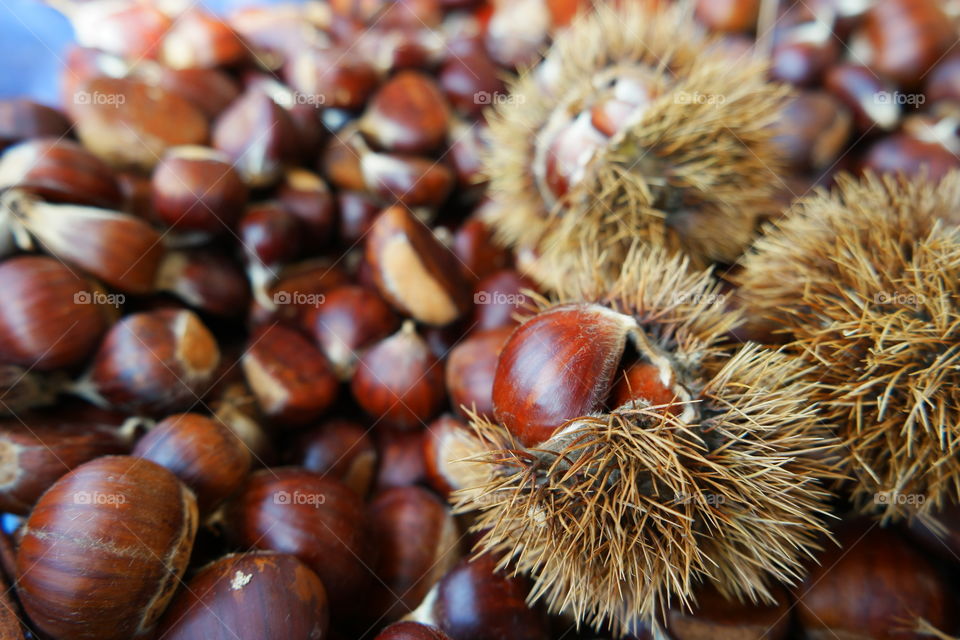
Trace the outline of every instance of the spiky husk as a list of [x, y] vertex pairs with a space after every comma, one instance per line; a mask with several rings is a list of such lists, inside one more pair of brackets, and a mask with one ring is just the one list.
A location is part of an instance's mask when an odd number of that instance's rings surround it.
[[[772, 142], [770, 124], [778, 119], [786, 89], [766, 82], [764, 64], [757, 59], [733, 59], [702, 33], [680, 9], [647, 10], [638, 2], [616, 9], [602, 5], [557, 39], [547, 58], [551, 87], [562, 87], [563, 91], [544, 90], [534, 72], [524, 74], [510, 86], [515, 99], [499, 105], [489, 119], [492, 142], [486, 162], [492, 196], [505, 204], [491, 211], [491, 220], [501, 240], [509, 245], [535, 248], [543, 264], [534, 272], [552, 289], [581, 265], [573, 256], [582, 245], [605, 248], [611, 269], [617, 269], [629, 247], [636, 239], [688, 253], [697, 264], [735, 260], [751, 240], [758, 215], [779, 208], [771, 200], [779, 182], [780, 162]], [[613, 65], [651, 69], [663, 91], [639, 118], [609, 140], [609, 145], [594, 157], [586, 175], [559, 202], [552, 203], [539, 191], [533, 169], [538, 136], [554, 112], [589, 100], [599, 91], [594, 80]]]
[[712, 579], [728, 597], [771, 600], [768, 579], [790, 582], [800, 577], [801, 565], [823, 533], [829, 498], [822, 481], [833, 477], [829, 452], [835, 444], [818, 425], [809, 402], [811, 387], [798, 360], [752, 345], [729, 351], [719, 339], [740, 320], [725, 305], [708, 273], [690, 273], [685, 259], [667, 257], [663, 250], [631, 250], [622, 277], [611, 283], [599, 275], [569, 283], [562, 298], [598, 302], [637, 318], [647, 339], [664, 355], [692, 395], [691, 408], [696, 419], [648, 406], [632, 406], [602, 415], [575, 417], [547, 442], [534, 449], [523, 449], [502, 426], [474, 417], [472, 427], [490, 451], [469, 462], [476, 484], [457, 493], [458, 510], [478, 510], [476, 529], [482, 533], [477, 551], [502, 554], [502, 566], [530, 574], [534, 581], [531, 599], [543, 599], [553, 611], [571, 612], [578, 621], [624, 633], [639, 620], [655, 624], [670, 604], [689, 605], [698, 582]]
[[739, 283], [750, 311], [786, 326], [793, 340], [792, 349], [811, 365], [822, 415], [843, 440], [842, 452], [847, 473], [855, 478], [849, 490], [857, 506], [886, 520], [928, 514], [960, 496], [960, 230], [960, 173], [952, 173], [939, 183], [890, 177], [841, 178], [833, 194], [822, 192], [797, 202], [777, 228], [771, 227], [746, 259]]

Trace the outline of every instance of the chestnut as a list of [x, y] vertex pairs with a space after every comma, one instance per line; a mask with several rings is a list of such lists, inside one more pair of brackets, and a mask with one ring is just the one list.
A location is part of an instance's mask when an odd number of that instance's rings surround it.
[[214, 248], [203, 247], [169, 251], [164, 257], [159, 267], [156, 282], [156, 290], [171, 293], [194, 309], [216, 316], [232, 317], [242, 314], [249, 304], [251, 294], [248, 281], [240, 265], [228, 255]]
[[123, 198], [114, 171], [99, 158], [72, 140], [46, 138], [23, 142], [6, 150], [0, 158], [0, 188], [14, 187], [32, 193], [52, 202], [64, 202], [115, 209], [121, 206]]
[[71, 128], [69, 121], [58, 111], [52, 108], [24, 98], [0, 99], [0, 152], [6, 147], [24, 140], [36, 138], [63, 138], [67, 136]]
[[495, 329], [473, 333], [452, 349], [446, 362], [445, 380], [451, 402], [455, 410], [463, 415], [471, 411], [482, 417], [493, 418], [493, 403], [492, 396], [493, 382], [499, 356], [503, 346], [513, 331], [513, 327], [506, 326]]
[[938, 574], [937, 567], [918, 551], [894, 528], [883, 529], [860, 522], [847, 522], [835, 534], [841, 546], [829, 545], [811, 569], [804, 582], [795, 589], [797, 617], [807, 637], [813, 640], [840, 637], [852, 640], [908, 638], [921, 638], [920, 634], [906, 632], [921, 618], [940, 630], [952, 631], [955, 617], [950, 588]]
[[251, 467], [251, 454], [245, 444], [227, 427], [216, 419], [193, 413], [187, 413], [170, 416], [161, 421], [137, 442], [131, 455], [149, 460], [168, 469], [195, 493], [200, 514], [210, 513], [214, 507], [240, 487]]
[[445, 202], [453, 189], [456, 178], [451, 168], [442, 162], [419, 156], [381, 152], [366, 151], [360, 155], [360, 169], [365, 189], [387, 203], [396, 203], [408, 207], [438, 208]]
[[448, 508], [428, 490], [414, 486], [389, 488], [375, 496], [367, 508], [372, 540], [380, 551], [374, 569], [380, 583], [375, 594], [377, 615], [382, 615], [388, 620], [395, 620], [415, 609], [429, 590], [460, 558], [460, 536], [454, 519]]
[[539, 288], [533, 280], [512, 269], [503, 269], [485, 277], [476, 284], [473, 291], [474, 301], [474, 328], [479, 331], [496, 329], [502, 327], [515, 327], [518, 323], [517, 315], [530, 308], [532, 301], [528, 293], [538, 293]]
[[160, 66], [157, 70], [158, 76], [154, 81], [160, 87], [187, 100], [197, 108], [210, 120], [215, 119], [241, 94], [237, 84], [231, 76], [219, 70], [199, 68], [175, 69]]
[[938, 0], [885, 0], [884, 2], [874, 3], [865, 14], [860, 32], [868, 45], [864, 48], [869, 66], [904, 87], [911, 88], [920, 82], [930, 68], [955, 41], [950, 18]]
[[407, 621], [402, 621], [390, 625], [385, 628], [376, 636], [374, 640], [451, 640], [447, 635], [435, 627], [415, 622]]
[[4, 577], [0, 574], [0, 636], [6, 640], [24, 640], [24, 632], [19, 611], [10, 594], [11, 589]]
[[901, 105], [894, 99], [895, 87], [879, 77], [868, 67], [850, 63], [843, 63], [833, 67], [826, 72], [824, 80], [824, 87], [832, 93], [852, 111], [857, 129], [864, 133], [875, 127], [885, 131], [894, 129], [902, 117]]
[[377, 71], [367, 62], [362, 60], [339, 47], [335, 46], [322, 49], [314, 47], [307, 48], [297, 51], [284, 67], [285, 79], [290, 86], [305, 95], [316, 96], [316, 100], [327, 108], [354, 110], [362, 108], [378, 82]]
[[797, 170], [819, 170], [833, 163], [840, 155], [848, 141], [852, 128], [852, 117], [847, 108], [831, 95], [824, 92], [807, 91], [794, 96], [785, 107], [784, 116], [776, 125], [777, 134], [774, 142], [784, 151], [785, 161]]
[[108, 332], [95, 355], [85, 383], [79, 388], [115, 407], [152, 414], [165, 414], [186, 409], [198, 402], [211, 383], [220, 361], [220, 352], [214, 337], [194, 313], [186, 310], [163, 309], [127, 315]]
[[179, 14], [168, 32], [164, 35], [160, 50], [160, 58], [166, 66], [176, 69], [221, 67], [234, 65], [244, 60], [248, 54], [248, 49], [236, 32], [226, 23], [205, 11], [190, 8]]
[[125, 415], [88, 406], [68, 405], [51, 411], [22, 413], [15, 419], [0, 420], [0, 511], [26, 515], [40, 496], [62, 476], [75, 467], [101, 456], [127, 453], [130, 449], [129, 436], [119, 428], [127, 420]]
[[266, 292], [270, 285], [277, 279], [279, 267], [295, 259], [300, 252], [301, 228], [299, 220], [284, 207], [275, 202], [264, 202], [249, 207], [242, 217], [238, 226], [238, 233], [247, 265], [253, 292], [259, 303], [269, 309], [273, 309], [278, 302], [285, 303], [284, 299], [277, 301], [267, 296]]
[[451, 248], [461, 264], [469, 281], [474, 282], [482, 279], [510, 266], [510, 252], [494, 243], [492, 230], [486, 223], [477, 218], [472, 218], [465, 221], [455, 232]]
[[410, 431], [406, 432], [386, 432], [378, 434], [376, 443], [379, 462], [375, 486], [379, 490], [395, 487], [409, 486], [426, 483], [426, 467], [424, 457], [424, 449], [425, 431]]
[[[449, 56], [440, 70], [438, 79], [441, 87], [455, 109], [469, 118], [478, 118], [489, 102], [485, 97], [505, 94], [505, 86], [501, 76], [501, 71], [493, 62], [483, 49], [475, 48], [461, 56], [455, 55]], [[477, 98], [484, 95], [483, 100]]]
[[368, 414], [387, 425], [400, 429], [415, 429], [434, 416], [441, 408], [445, 399], [445, 391], [442, 367], [425, 342], [417, 333], [414, 324], [407, 320], [399, 331], [374, 345], [360, 357], [351, 384], [351, 390], [356, 401]]
[[149, 636], [176, 589], [188, 562], [197, 528], [197, 514], [194, 496], [171, 472], [147, 460], [124, 456], [105, 456], [83, 464], [60, 479], [40, 498], [22, 529], [17, 556], [17, 594], [31, 621], [44, 633], [56, 638], [83, 640], [126, 640]]
[[306, 313], [305, 323], [317, 344], [329, 360], [341, 381], [352, 378], [360, 352], [397, 330], [400, 322], [396, 314], [376, 292], [364, 287], [354, 286], [342, 286], [334, 289], [325, 295], [323, 302]]
[[310, 244], [320, 246], [329, 246], [336, 233], [337, 223], [336, 206], [330, 189], [320, 176], [303, 169], [296, 168], [286, 171], [277, 192], [277, 198], [281, 206], [301, 222], [301, 226], [309, 235]]
[[466, 487], [470, 466], [464, 464], [460, 461], [485, 453], [487, 447], [484, 442], [474, 436], [467, 424], [458, 418], [446, 413], [430, 423], [423, 435], [423, 455], [424, 467], [428, 481], [431, 487], [443, 496], [447, 496], [455, 490]]
[[261, 300], [255, 300], [250, 312], [250, 323], [255, 326], [279, 322], [287, 326], [298, 329], [309, 328], [308, 315], [326, 301], [329, 292], [348, 283], [348, 275], [334, 262], [325, 258], [313, 258], [285, 265], [278, 273], [276, 281], [266, 289], [266, 295], [270, 306], [264, 306]]
[[381, 210], [377, 202], [372, 196], [361, 191], [340, 191], [337, 195], [337, 202], [340, 215], [339, 235], [344, 244], [353, 245], [357, 243], [364, 237]]
[[108, 326], [107, 316], [92, 299], [91, 285], [55, 259], [42, 256], [17, 256], [0, 262], [0, 284], [4, 292], [4, 302], [0, 307], [0, 361], [46, 371], [73, 367], [82, 363], [93, 351]]
[[12, 197], [14, 210], [18, 221], [38, 242], [43, 248], [62, 260], [78, 267], [97, 277], [111, 287], [127, 293], [141, 294], [153, 292], [157, 270], [164, 251], [161, 235], [145, 221], [132, 215], [97, 208], [67, 204], [53, 204], [17, 194]]
[[877, 173], [903, 174], [916, 177], [923, 173], [930, 179], [935, 181], [940, 179], [952, 170], [960, 166], [960, 159], [945, 147], [937, 142], [921, 141], [909, 135], [897, 133], [878, 140], [867, 149], [862, 160], [862, 168]]
[[672, 640], [698, 640], [720, 637], [730, 640], [752, 640], [756, 638], [765, 638], [771, 640], [783, 640], [789, 637], [791, 625], [791, 605], [786, 592], [778, 587], [770, 590], [777, 600], [772, 604], [743, 603], [729, 600], [723, 596], [711, 585], [705, 585], [696, 592], [696, 603], [691, 612], [675, 609], [669, 612], [667, 627]]
[[337, 481], [306, 470], [291, 468], [262, 469], [251, 475], [241, 492], [228, 504], [226, 516], [229, 530], [239, 545], [293, 554], [318, 574], [327, 590], [334, 620], [356, 609], [370, 578], [367, 567], [370, 551], [365, 525], [362, 500], [352, 489]]
[[546, 617], [540, 609], [529, 607], [525, 601], [530, 587], [524, 578], [510, 577], [495, 570], [497, 562], [488, 554], [472, 560], [464, 558], [437, 583], [420, 606], [407, 619], [435, 626], [456, 640], [546, 640], [549, 636]]
[[383, 211], [373, 224], [366, 244], [366, 258], [372, 267], [377, 286], [386, 299], [400, 311], [422, 322], [437, 326], [449, 324], [469, 311], [468, 284], [454, 255], [433, 234], [426, 226], [404, 207], [394, 206]]
[[316, 574], [293, 555], [265, 551], [257, 551], [224, 556], [200, 570], [172, 602], [159, 627], [159, 636], [168, 640], [193, 640], [197, 638], [208, 640], [310, 640], [326, 638], [329, 624], [329, 607], [326, 589]]
[[374, 444], [367, 434], [367, 430], [357, 423], [342, 419], [331, 419], [304, 434], [298, 441], [295, 449], [297, 453], [296, 460], [303, 468], [340, 481], [364, 497], [368, 494], [372, 486], [377, 464], [377, 452]]
[[214, 123], [212, 133], [212, 145], [225, 153], [232, 159], [234, 166], [250, 187], [258, 188], [273, 185], [281, 176], [284, 165], [295, 160], [298, 152], [296, 130], [289, 114], [261, 90], [248, 90], [223, 111]]
[[760, 10], [760, 0], [697, 0], [696, 5], [696, 17], [712, 30], [727, 32], [745, 32], [755, 30]]
[[446, 102], [432, 78], [420, 72], [405, 69], [392, 77], [373, 95], [359, 124], [360, 130], [373, 147], [388, 151], [403, 153], [423, 153], [433, 151], [443, 143], [449, 126], [450, 116]]
[[509, 69], [533, 66], [547, 43], [549, 33], [551, 16], [548, 7], [540, 0], [513, 0], [515, 1], [497, 3], [486, 27], [484, 43], [488, 54], [498, 64]]
[[241, 361], [246, 380], [256, 398], [259, 408], [270, 421], [279, 426], [301, 426], [313, 421], [331, 406], [338, 392], [338, 381], [322, 353], [298, 333], [280, 325], [259, 328], [251, 337]]
[[152, 60], [157, 57], [159, 43], [172, 24], [172, 18], [156, 6], [135, 4], [131, 5], [77, 5], [69, 15], [75, 34], [77, 42], [84, 46], [96, 49], [124, 59], [134, 60], [147, 59]]
[[615, 371], [623, 354], [627, 336], [635, 325], [633, 318], [596, 305], [570, 304], [557, 306], [532, 318], [520, 326], [507, 341], [500, 355], [493, 383], [493, 403], [495, 418], [526, 446], [534, 446], [550, 437], [570, 416], [587, 415], [601, 407], [612, 389]]
[[71, 111], [79, 138], [90, 151], [113, 166], [151, 170], [169, 147], [181, 145], [204, 145], [209, 134], [206, 118], [193, 104], [173, 93], [137, 80], [122, 78], [96, 77], [80, 85], [73, 97]]
[[248, 198], [247, 189], [240, 176], [231, 166], [229, 157], [212, 149], [194, 146], [190, 147], [174, 147], [167, 152], [154, 171], [152, 178], [152, 201], [153, 211], [164, 224], [178, 231], [198, 231], [208, 233], [222, 233], [232, 228], [242, 213]]

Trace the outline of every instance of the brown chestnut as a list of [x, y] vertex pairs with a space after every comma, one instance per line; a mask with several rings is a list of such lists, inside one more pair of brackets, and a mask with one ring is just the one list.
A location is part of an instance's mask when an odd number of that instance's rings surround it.
[[278, 201], [283, 208], [300, 220], [301, 226], [309, 235], [310, 244], [320, 246], [328, 246], [335, 235], [337, 227], [337, 219], [335, 203], [330, 189], [320, 176], [303, 169], [291, 169], [286, 172], [277, 192]]
[[753, 640], [759, 638], [771, 640], [782, 640], [789, 637], [791, 622], [791, 605], [786, 592], [781, 588], [771, 589], [777, 600], [774, 604], [743, 603], [729, 600], [716, 591], [714, 587], [708, 585], [700, 588], [696, 593], [696, 603], [691, 612], [676, 609], [670, 610], [667, 627], [672, 640], [704, 640], [721, 637], [727, 640]]
[[0, 160], [0, 188], [14, 187], [37, 195], [52, 202], [68, 202], [77, 204], [109, 208], [119, 208], [122, 203], [122, 195], [114, 172], [107, 164], [75, 142], [64, 139], [39, 139], [21, 143], [6, 150]]
[[696, 15], [703, 23], [713, 30], [728, 32], [744, 32], [753, 30], [756, 26], [760, 8], [760, 0], [697, 0], [696, 5]]
[[487, 449], [486, 444], [472, 434], [467, 424], [452, 415], [443, 415], [429, 424], [423, 436], [423, 457], [426, 476], [431, 487], [445, 497], [455, 490], [465, 488], [470, 478], [471, 466], [460, 462], [472, 457], [483, 454]]
[[329, 618], [328, 598], [323, 584], [314, 572], [294, 556], [266, 551], [256, 551], [226, 556], [208, 565], [192, 578], [171, 604], [160, 625], [160, 636], [167, 640], [193, 640], [199, 638], [208, 640], [321, 640], [327, 637]]
[[439, 412], [445, 399], [445, 392], [442, 367], [425, 342], [417, 333], [414, 324], [408, 320], [398, 332], [374, 345], [360, 357], [351, 384], [352, 393], [359, 405], [370, 415], [386, 425], [401, 429], [416, 429]]
[[376, 283], [383, 296], [400, 311], [422, 322], [437, 326], [449, 324], [466, 313], [470, 305], [467, 281], [455, 256], [433, 234], [426, 226], [404, 207], [395, 206], [384, 210], [374, 222], [367, 240], [366, 257], [373, 269]]
[[375, 596], [377, 614], [382, 615], [388, 620], [395, 620], [416, 608], [429, 590], [460, 558], [460, 538], [454, 518], [447, 507], [429, 491], [419, 487], [408, 486], [388, 489], [375, 496], [367, 508], [373, 542], [379, 551], [375, 572], [381, 583]]
[[370, 576], [367, 566], [370, 551], [366, 535], [362, 500], [354, 491], [337, 481], [309, 471], [291, 468], [274, 468], [254, 472], [238, 496], [228, 504], [227, 519], [229, 530], [241, 545], [291, 554], [297, 557], [317, 573], [327, 590], [334, 620], [359, 607], [357, 599], [362, 598]]
[[896, 638], [921, 639], [921, 634], [908, 632], [920, 617], [939, 629], [951, 630], [955, 615], [948, 586], [939, 575], [935, 566], [908, 543], [898, 531], [854, 522], [845, 524], [837, 533], [838, 546], [830, 545], [818, 559], [803, 583], [795, 589], [797, 616], [808, 638], [814, 640], [841, 637], [851, 640], [892, 640]]
[[83, 388], [114, 407], [154, 414], [166, 414], [187, 409], [196, 404], [212, 382], [220, 360], [220, 352], [214, 337], [194, 313], [186, 310], [163, 309], [126, 316], [109, 331], [97, 351]]
[[533, 300], [529, 297], [529, 292], [537, 293], [539, 288], [533, 280], [512, 269], [504, 269], [488, 275], [477, 283], [474, 288], [474, 326], [476, 331], [491, 330], [503, 327], [515, 327], [519, 321], [517, 315], [530, 310]]
[[46, 371], [72, 367], [81, 364], [93, 351], [108, 326], [107, 315], [94, 303], [91, 285], [55, 259], [42, 256], [16, 256], [0, 263], [0, 285], [4, 293], [4, 302], [0, 307], [0, 361]]
[[546, 617], [540, 609], [529, 607], [526, 602], [529, 586], [526, 580], [519, 577], [509, 577], [495, 570], [496, 560], [487, 554], [473, 560], [464, 558], [437, 583], [421, 605], [407, 619], [435, 626], [457, 640], [546, 640], [549, 636]]
[[335, 399], [338, 391], [338, 381], [322, 353], [298, 333], [283, 326], [275, 325], [259, 329], [252, 335], [242, 360], [244, 374], [262, 412], [271, 422], [279, 426], [300, 426], [312, 422], [328, 409]]
[[526, 446], [535, 446], [548, 438], [567, 420], [588, 414], [602, 406], [610, 392], [616, 369], [624, 352], [627, 336], [636, 325], [633, 318], [596, 305], [584, 304], [569, 304], [557, 306], [526, 321], [509, 338], [500, 355], [493, 385], [493, 404], [495, 417]]
[[407, 621], [403, 621], [392, 624], [385, 628], [376, 636], [374, 640], [451, 640], [447, 635], [435, 627], [415, 622]]
[[209, 147], [173, 147], [167, 152], [154, 171], [152, 178], [152, 203], [154, 212], [162, 222], [178, 231], [199, 231], [209, 233], [223, 233], [233, 228], [242, 213], [248, 198], [247, 189], [240, 176], [233, 168], [229, 157]]
[[178, 14], [169, 31], [165, 34], [161, 45], [160, 56], [162, 61], [166, 66], [176, 69], [221, 67], [234, 65], [242, 61], [248, 56], [249, 50], [237, 34], [229, 25], [213, 15], [199, 9], [192, 8]]
[[418, 71], [406, 70], [398, 73], [385, 83], [372, 97], [359, 124], [360, 130], [372, 145], [383, 150], [402, 153], [423, 153], [433, 151], [443, 143], [449, 126], [450, 116], [446, 102], [432, 78]]
[[861, 168], [878, 173], [902, 173], [908, 176], [919, 176], [922, 172], [933, 181], [939, 180], [952, 170], [960, 166], [960, 159], [938, 142], [921, 141], [907, 134], [896, 134], [882, 138], [870, 146], [865, 153]]
[[470, 218], [455, 231], [451, 248], [461, 264], [469, 281], [476, 282], [510, 266], [510, 252], [494, 243], [492, 230], [486, 223], [477, 218]]
[[96, 77], [80, 85], [73, 97], [71, 113], [75, 120], [78, 137], [88, 149], [112, 166], [151, 170], [169, 147], [181, 145], [204, 145], [209, 134], [206, 118], [192, 103], [173, 93], [137, 80], [122, 78]]
[[426, 483], [426, 469], [424, 457], [424, 445], [425, 431], [410, 431], [408, 432], [383, 432], [379, 434], [376, 441], [379, 464], [376, 481], [376, 489], [381, 490], [393, 487], [400, 487]]
[[251, 294], [249, 284], [241, 266], [229, 256], [217, 249], [204, 247], [170, 251], [164, 257], [158, 269], [156, 284], [157, 290], [171, 293], [193, 308], [212, 315], [230, 317], [242, 314], [248, 306]]
[[492, 388], [499, 355], [504, 345], [513, 331], [513, 327], [507, 326], [485, 331], [475, 332], [452, 349], [446, 362], [445, 379], [451, 402], [455, 410], [463, 415], [471, 411], [482, 417], [493, 418]]
[[865, 14], [861, 32], [869, 46], [866, 48], [868, 65], [880, 73], [892, 79], [899, 85], [910, 88], [919, 83], [929, 69], [955, 41], [955, 35], [951, 25], [951, 20], [938, 0], [886, 0], [872, 5]]
[[808, 91], [795, 95], [784, 108], [784, 117], [775, 125], [777, 133], [775, 141], [782, 151], [786, 162], [799, 171], [823, 169], [837, 159], [847, 143], [852, 129], [852, 117], [847, 108], [831, 95], [824, 92]]
[[10, 195], [14, 203], [12, 209], [18, 223], [32, 235], [44, 249], [58, 258], [92, 274], [111, 287], [127, 293], [142, 294], [153, 291], [158, 267], [164, 252], [161, 235], [144, 220], [128, 214], [97, 208], [67, 204], [50, 204], [25, 195]]
[[365, 498], [372, 486], [377, 464], [377, 451], [365, 428], [354, 422], [342, 419], [331, 419], [306, 433], [298, 440], [296, 462], [305, 469], [339, 480]]
[[350, 380], [361, 352], [371, 345], [396, 331], [400, 322], [396, 314], [376, 292], [364, 287], [354, 286], [342, 286], [334, 289], [325, 295], [322, 303], [306, 312], [305, 323], [316, 343], [327, 357], [341, 380]]
[[227, 154], [232, 160], [236, 169], [249, 185], [256, 188], [270, 186], [281, 177], [284, 165], [295, 160], [298, 153], [296, 129], [288, 113], [261, 90], [252, 89], [244, 93], [219, 115], [213, 126], [212, 145]]
[[132, 455], [149, 460], [168, 469], [195, 493], [199, 512], [205, 514], [240, 487], [251, 467], [251, 454], [245, 444], [227, 427], [216, 419], [193, 413], [187, 413], [170, 416], [161, 421], [136, 443]]
[[193, 494], [171, 472], [147, 460], [123, 456], [106, 456], [81, 465], [63, 477], [40, 498], [22, 529], [17, 556], [17, 594], [31, 620], [44, 633], [56, 638], [83, 640], [125, 640], [149, 636], [176, 589], [188, 563], [197, 527], [197, 512]]
[[0, 511], [26, 515], [38, 498], [64, 474], [79, 465], [101, 456], [127, 453], [130, 448], [129, 437], [119, 428], [127, 418], [124, 414], [101, 410], [88, 406], [67, 405], [49, 412], [22, 413], [15, 419], [0, 420]]
[[52, 108], [24, 98], [13, 98], [11, 99], [0, 99], [0, 152], [6, 147], [27, 139], [51, 137], [57, 139], [67, 136], [71, 128], [69, 121], [58, 111]]

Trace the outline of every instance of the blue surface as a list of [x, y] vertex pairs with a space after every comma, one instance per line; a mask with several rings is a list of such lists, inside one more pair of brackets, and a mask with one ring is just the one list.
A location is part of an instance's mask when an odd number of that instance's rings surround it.
[[0, 0], [0, 77], [0, 97], [28, 96], [43, 103], [54, 105], [59, 104], [59, 79], [63, 52], [73, 36], [71, 27], [64, 17], [55, 10], [31, 0]]
[[[0, 0], [0, 93], [0, 97], [28, 96], [46, 104], [55, 105], [59, 104], [59, 83], [60, 71], [63, 65], [63, 53], [73, 40], [72, 28], [64, 17], [56, 11], [34, 0]], [[198, 4], [221, 15], [243, 6], [273, 4], [279, 0], [209, 0]]]

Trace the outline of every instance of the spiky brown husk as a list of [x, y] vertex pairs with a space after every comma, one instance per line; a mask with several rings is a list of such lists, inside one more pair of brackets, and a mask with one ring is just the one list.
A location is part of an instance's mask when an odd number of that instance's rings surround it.
[[[491, 182], [490, 193], [505, 205], [491, 210], [491, 220], [501, 240], [510, 245], [535, 248], [543, 264], [534, 271], [549, 289], [556, 286], [580, 265], [574, 256], [582, 245], [605, 248], [611, 268], [618, 268], [629, 246], [638, 239], [688, 253], [697, 264], [735, 260], [751, 240], [758, 214], [778, 209], [772, 200], [781, 166], [771, 140], [771, 123], [778, 119], [786, 89], [766, 82], [764, 64], [755, 58], [734, 59], [709, 39], [678, 9], [651, 11], [636, 2], [619, 9], [603, 6], [580, 20], [556, 41], [545, 62], [551, 70], [549, 85], [563, 90], [545, 90], [534, 71], [523, 75], [510, 86], [515, 99], [499, 105], [489, 119], [492, 142], [486, 163]], [[594, 80], [614, 65], [650, 69], [663, 91], [639, 118], [613, 137], [592, 162], [585, 178], [574, 186], [561, 201], [553, 203], [539, 191], [533, 168], [538, 137], [555, 111], [587, 102], [599, 91]]]
[[691, 393], [690, 409], [677, 416], [656, 407], [632, 406], [606, 414], [574, 418], [539, 448], [523, 449], [502, 426], [474, 417], [472, 427], [490, 450], [467, 464], [487, 479], [457, 493], [459, 510], [478, 510], [476, 529], [483, 532], [478, 551], [502, 554], [502, 563], [535, 579], [531, 598], [543, 598], [552, 610], [572, 612], [578, 621], [623, 632], [639, 620], [655, 623], [671, 603], [689, 605], [696, 584], [711, 579], [730, 597], [771, 599], [767, 580], [792, 581], [799, 577], [801, 564], [823, 532], [828, 498], [821, 481], [833, 477], [828, 452], [835, 443], [817, 424], [809, 400], [811, 389], [798, 360], [751, 345], [728, 351], [719, 340], [739, 319], [727, 309], [708, 273], [692, 274], [683, 258], [667, 258], [661, 250], [630, 251], [623, 275], [613, 283], [585, 277], [565, 288], [564, 299], [597, 302], [636, 318], [652, 347], [670, 360], [672, 370]]
[[776, 229], [771, 227], [745, 260], [740, 280], [742, 294], [751, 310], [787, 327], [795, 341], [791, 348], [812, 365], [823, 417], [839, 432], [846, 471], [855, 478], [851, 491], [855, 504], [888, 520], [929, 513], [960, 496], [960, 230], [960, 173], [952, 173], [939, 184], [889, 177], [841, 178], [833, 194], [821, 192], [798, 202]]

